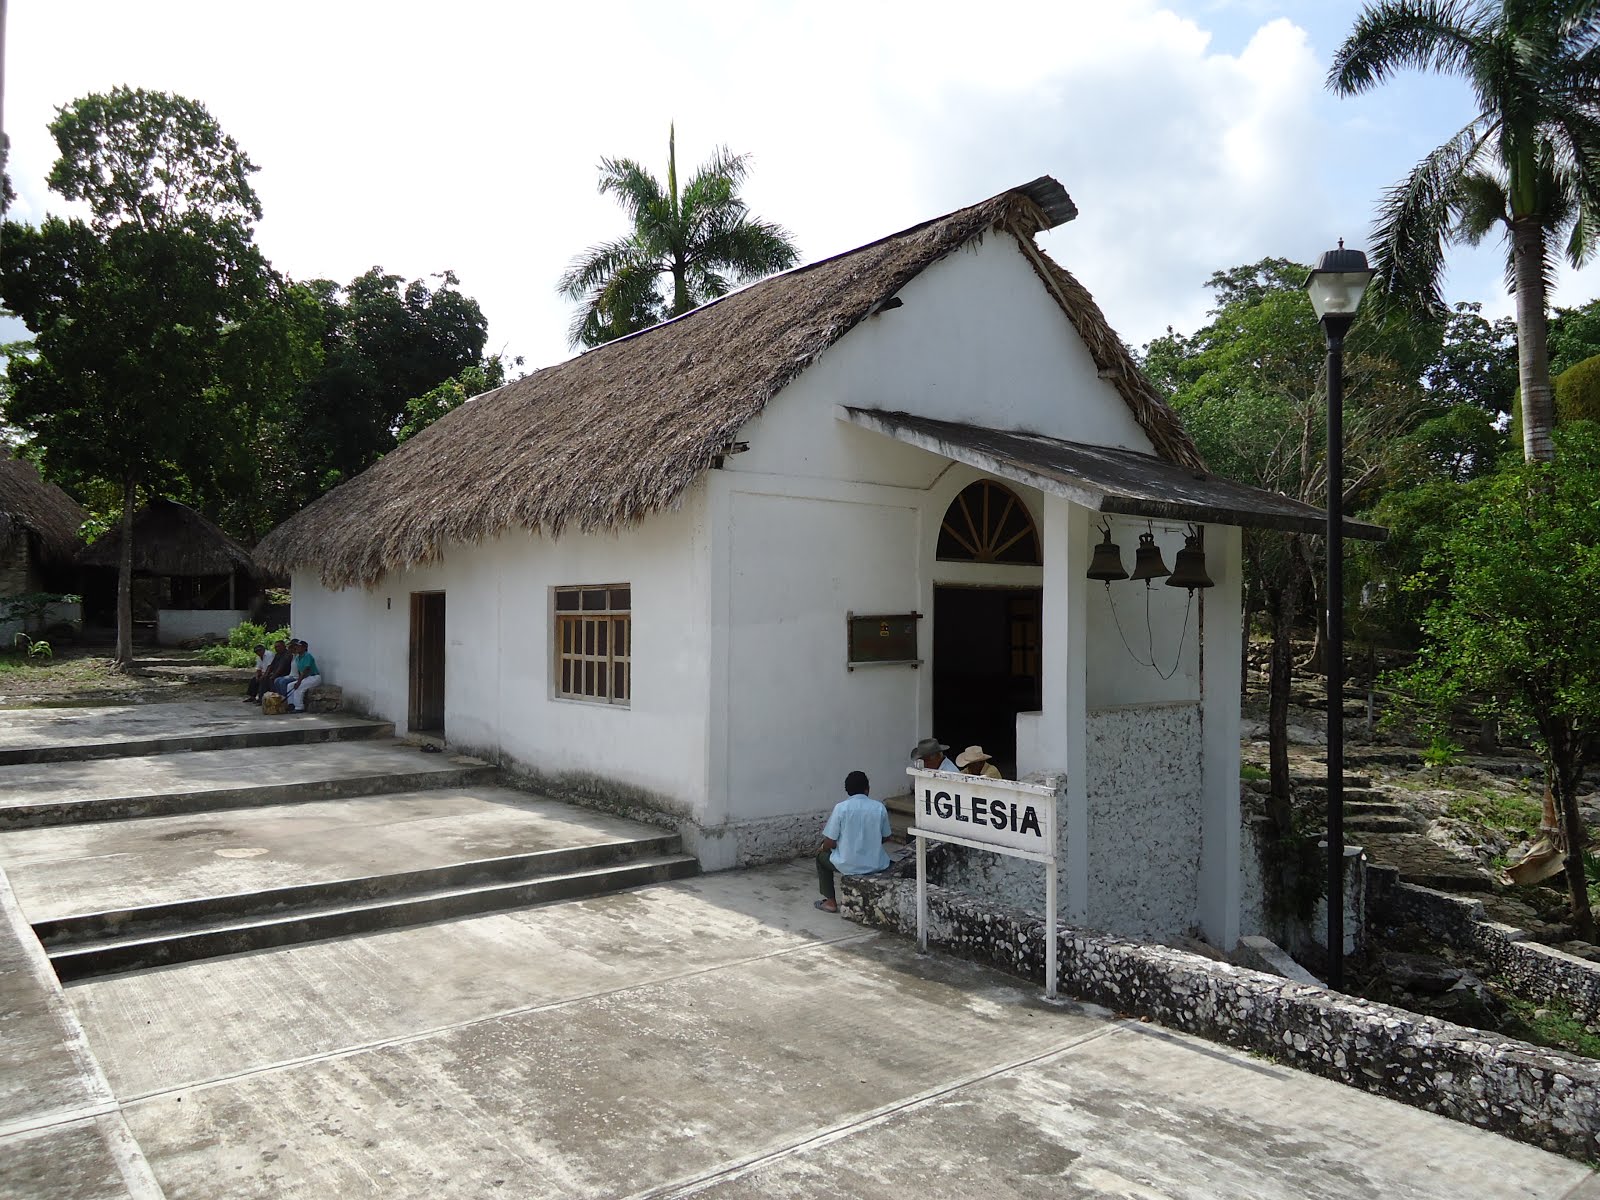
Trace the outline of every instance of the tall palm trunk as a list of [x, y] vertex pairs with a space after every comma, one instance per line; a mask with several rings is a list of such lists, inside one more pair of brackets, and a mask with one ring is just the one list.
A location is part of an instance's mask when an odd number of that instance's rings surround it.
[[1516, 315], [1524, 458], [1529, 461], [1552, 461], [1554, 456], [1552, 439], [1553, 407], [1549, 368], [1544, 270], [1545, 232], [1537, 217], [1523, 216], [1511, 220], [1512, 245], [1516, 292]]
[[117, 624], [115, 662], [119, 668], [126, 668], [133, 659], [132, 580], [134, 507], [137, 488], [136, 481], [130, 476], [124, 478], [123, 495], [122, 536], [119, 559], [117, 597]]

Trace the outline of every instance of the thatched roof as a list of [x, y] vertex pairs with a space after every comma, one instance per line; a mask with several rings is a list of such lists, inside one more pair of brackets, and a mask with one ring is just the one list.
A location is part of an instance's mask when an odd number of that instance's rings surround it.
[[0, 553], [10, 552], [20, 537], [33, 534], [40, 557], [47, 561], [65, 562], [71, 560], [81, 544], [79, 529], [87, 513], [58, 486], [44, 482], [31, 464], [0, 448]]
[[[133, 571], [158, 576], [192, 576], [225, 575], [240, 569], [257, 578], [262, 574], [250, 552], [202, 514], [174, 500], [156, 499], [135, 514], [133, 525]], [[121, 532], [120, 524], [105, 533], [79, 555], [79, 562], [87, 566], [116, 567], [120, 564]]]
[[461, 407], [275, 529], [256, 549], [258, 561], [276, 573], [312, 567], [330, 588], [373, 583], [386, 571], [434, 561], [450, 543], [475, 542], [518, 526], [556, 537], [571, 526], [586, 532], [617, 527], [670, 507], [780, 390], [834, 343], [926, 268], [995, 228], [1011, 232], [1084, 341], [1104, 378], [1113, 383], [1163, 458], [1199, 466], [1199, 455], [1171, 410], [1143, 376], [1087, 291], [1032, 243], [1033, 234], [1069, 220], [1077, 212], [1059, 182], [1044, 178], [841, 255], [760, 282], [680, 317], [514, 381]]

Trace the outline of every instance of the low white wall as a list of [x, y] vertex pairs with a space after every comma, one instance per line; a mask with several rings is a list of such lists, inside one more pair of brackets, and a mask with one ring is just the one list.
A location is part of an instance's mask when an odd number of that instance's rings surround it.
[[82, 606], [77, 603], [57, 603], [47, 606], [42, 620], [26, 623], [20, 619], [0, 622], [0, 648], [9, 649], [15, 645], [17, 633], [26, 632], [35, 636], [48, 636], [45, 632], [53, 626], [69, 625], [76, 631], [82, 630]]
[[234, 627], [250, 619], [248, 610], [184, 610], [160, 609], [157, 616], [157, 644], [168, 646], [179, 645], [188, 640], [204, 637], [226, 637]]

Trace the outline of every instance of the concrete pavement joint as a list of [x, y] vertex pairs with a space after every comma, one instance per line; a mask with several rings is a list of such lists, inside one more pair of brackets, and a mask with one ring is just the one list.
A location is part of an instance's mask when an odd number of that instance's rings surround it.
[[128, 1190], [130, 1200], [165, 1200], [165, 1194], [120, 1110], [99, 1119], [100, 1131]]
[[56, 1110], [9, 1122], [0, 1125], [0, 1142], [7, 1138], [26, 1135], [90, 1119], [95, 1119], [118, 1111], [118, 1104], [114, 1099], [99, 1103], [73, 1108]]
[[81, 1081], [97, 1103], [77, 1109], [73, 1118], [64, 1118], [59, 1112], [14, 1123], [0, 1130], [0, 1140], [15, 1136], [23, 1136], [76, 1120], [93, 1118], [132, 1200], [164, 1200], [164, 1193], [123, 1116], [108, 1081], [88, 1043], [87, 1036], [65, 997], [44, 953], [18, 903], [4, 871], [0, 869], [0, 908], [8, 928], [0, 936], [9, 936], [23, 948], [28, 969], [60, 1021], [66, 1037], [64, 1043], [75, 1064]]
[[141, 1103], [180, 1092], [202, 1091], [252, 1077], [313, 1064], [339, 1060], [376, 1050], [419, 1043], [441, 1035], [517, 1016], [556, 1010], [582, 1003], [679, 982], [715, 972], [818, 949], [867, 941], [881, 935], [871, 931], [829, 939], [822, 939], [762, 954], [727, 960], [686, 972], [533, 1004], [517, 1006], [461, 1021], [434, 1026], [424, 1030], [342, 1047], [336, 1049], [259, 1065], [245, 1070], [127, 1096], [121, 1101], [125, 1105]]
[[1042, 1065], [1064, 1056], [1090, 1042], [1109, 1037], [1139, 1024], [1136, 1020], [1118, 1019], [1103, 1028], [1091, 1031], [1043, 1052], [966, 1075], [895, 1103], [872, 1110], [822, 1131], [774, 1150], [751, 1156], [694, 1177], [630, 1194], [625, 1200], [668, 1200], [695, 1195], [716, 1184], [742, 1177], [773, 1163], [817, 1147], [828, 1145], [874, 1128], [902, 1113], [919, 1109], [969, 1087], [1027, 1067]]

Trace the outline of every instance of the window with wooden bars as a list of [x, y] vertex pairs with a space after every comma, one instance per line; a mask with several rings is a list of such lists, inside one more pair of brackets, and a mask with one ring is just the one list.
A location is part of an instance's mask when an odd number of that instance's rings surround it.
[[628, 583], [554, 588], [554, 660], [555, 692], [558, 697], [627, 706], [631, 693], [631, 587]]

